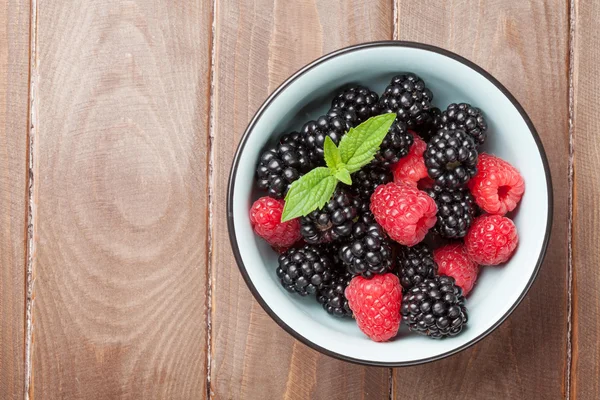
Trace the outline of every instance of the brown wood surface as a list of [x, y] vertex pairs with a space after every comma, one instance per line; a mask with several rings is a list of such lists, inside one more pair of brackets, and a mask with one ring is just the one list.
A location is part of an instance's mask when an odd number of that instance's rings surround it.
[[598, 232], [600, 221], [599, 201], [600, 195], [600, 122], [598, 109], [600, 108], [600, 80], [598, 64], [600, 63], [600, 31], [597, 24], [600, 19], [600, 2], [574, 1], [575, 21], [574, 27], [573, 100], [574, 167], [575, 171], [574, 192], [573, 257], [573, 339], [571, 385], [571, 400], [600, 399], [600, 253], [599, 248], [600, 236]]
[[213, 134], [214, 173], [213, 230], [211, 270], [212, 276], [212, 346], [211, 391], [216, 399], [333, 399], [388, 398], [389, 369], [360, 367], [324, 356], [296, 341], [272, 321], [253, 298], [240, 275], [231, 252], [226, 225], [226, 184], [235, 147], [250, 119], [269, 93], [298, 68], [325, 53], [350, 44], [392, 37], [393, 7], [388, 0], [367, 2], [309, 1], [224, 0], [217, 3], [213, 114], [215, 124]]
[[25, 331], [25, 292], [26, 240], [27, 158], [29, 78], [29, 2], [11, 0], [0, 3], [0, 398], [22, 398], [24, 389]]
[[38, 132], [37, 222], [33, 330], [32, 397], [42, 399], [109, 399], [124, 398], [189, 399], [206, 397], [206, 287], [208, 106], [209, 102], [211, 1], [173, 2], [169, 0], [136, 1], [104, 0], [74, 1], [39, 1], [38, 10], [39, 99]]
[[[0, 0], [0, 399], [298, 399], [600, 399], [600, 272], [598, 196], [600, 83], [597, 66], [600, 60], [599, 3], [581, 0], [501, 0], [493, 1], [373, 0], [365, 3], [328, 0], [125, 0]], [[439, 45], [475, 61], [498, 78], [522, 103], [541, 135], [551, 165], [554, 188], [554, 226], [549, 250], [538, 279], [523, 303], [497, 331], [476, 346], [449, 359], [424, 366], [398, 369], [363, 367], [329, 358], [300, 344], [276, 325], [253, 299], [237, 269], [229, 244], [225, 209], [226, 183], [235, 147], [251, 117], [270, 92], [298, 68], [328, 52], [353, 43], [395, 38]], [[26, 284], [28, 266], [33, 270], [34, 284]], [[26, 300], [28, 289], [34, 289], [32, 303]], [[569, 224], [572, 216], [572, 264]], [[572, 139], [574, 176], [569, 154]]]
[[[457, 1], [444, 2], [400, 0], [398, 4], [398, 39], [419, 41], [444, 47], [474, 61], [498, 78], [515, 96], [529, 114], [541, 137], [550, 162], [554, 187], [554, 223], [552, 236], [544, 264], [534, 285], [524, 301], [507, 321], [487, 339], [465, 352], [434, 364], [394, 371], [394, 392], [397, 399], [420, 398], [469, 399], [555, 399], [564, 396], [567, 365], [567, 259], [569, 148], [568, 109], [568, 59], [569, 19], [567, 3], [561, 0], [539, 1], [508, 0], [495, 2]], [[406, 392], [406, 382], [415, 383], [410, 392]]]

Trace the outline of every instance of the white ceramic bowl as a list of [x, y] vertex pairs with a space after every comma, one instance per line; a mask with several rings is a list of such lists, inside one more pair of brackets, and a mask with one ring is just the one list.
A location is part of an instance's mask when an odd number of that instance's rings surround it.
[[[535, 278], [542, 262], [550, 234], [552, 218], [552, 194], [550, 172], [542, 144], [527, 114], [511, 94], [491, 75], [470, 61], [445, 50], [418, 43], [388, 41], [361, 44], [333, 52], [311, 63], [286, 80], [265, 102], [251, 121], [239, 145], [232, 167], [228, 192], [228, 223], [231, 242], [239, 268], [252, 293], [268, 314], [282, 327], [300, 341], [328, 355], [349, 361], [379, 366], [400, 366], [417, 364], [439, 359], [461, 351], [485, 337], [503, 322], [522, 300]], [[253, 201], [260, 195], [254, 188], [254, 174], [260, 152], [266, 144], [284, 133], [299, 129], [303, 123], [325, 113], [335, 92], [345, 85], [352, 83], [364, 84], [381, 94], [394, 74], [410, 70], [422, 77], [434, 94], [434, 105], [444, 108], [451, 102], [468, 102], [484, 110], [489, 126], [489, 137], [484, 149], [503, 158], [519, 169], [526, 183], [526, 193], [513, 216], [521, 239], [516, 252], [508, 264], [498, 267], [483, 267], [477, 283], [468, 299], [469, 323], [459, 336], [442, 340], [434, 340], [408, 332], [403, 325], [396, 340], [385, 343], [375, 343], [361, 333], [354, 321], [335, 318], [326, 313], [314, 299], [291, 295], [281, 287], [276, 276], [277, 254], [251, 230], [248, 211]]]

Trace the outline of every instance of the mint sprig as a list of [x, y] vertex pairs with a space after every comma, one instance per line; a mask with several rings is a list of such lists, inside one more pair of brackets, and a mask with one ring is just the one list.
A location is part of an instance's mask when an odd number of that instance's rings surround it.
[[292, 184], [285, 198], [285, 204], [281, 220], [283, 222], [302, 216], [306, 216], [314, 210], [322, 208], [335, 192], [338, 180], [350, 186], [352, 182], [350, 174], [358, 171], [364, 166], [371, 162], [388, 132], [396, 117], [396, 113], [389, 113], [370, 118], [355, 128], [351, 128], [341, 139], [339, 147], [338, 148], [329, 136], [325, 138], [323, 150], [326, 167], [318, 167], [303, 176]]
[[347, 134], [342, 137], [339, 148], [341, 154], [342, 162], [346, 164], [346, 169], [351, 173], [357, 172], [358, 170], [372, 161], [381, 143], [387, 134], [396, 117], [394, 113], [376, 116], [369, 119], [355, 128], [351, 128]]

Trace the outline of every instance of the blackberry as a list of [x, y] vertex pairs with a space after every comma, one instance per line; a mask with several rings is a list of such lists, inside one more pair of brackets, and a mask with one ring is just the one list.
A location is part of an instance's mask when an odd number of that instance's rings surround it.
[[362, 215], [360, 220], [354, 224], [351, 239], [346, 243], [340, 247], [339, 256], [342, 262], [346, 267], [348, 272], [354, 275], [361, 275], [366, 278], [371, 278], [376, 274], [384, 274], [393, 268], [393, 257], [391, 243], [387, 237], [383, 229], [374, 219], [371, 213], [367, 213]]
[[487, 136], [487, 123], [481, 110], [466, 103], [459, 103], [461, 104], [451, 103], [442, 114], [439, 122], [439, 126], [449, 130], [462, 129], [473, 138], [474, 142], [478, 145], [482, 145], [485, 141]]
[[354, 221], [358, 214], [358, 211], [361, 207], [361, 202], [358, 197], [353, 196], [344, 189], [339, 187], [327, 204], [321, 210], [316, 210], [304, 217], [300, 217], [301, 229], [301, 233], [307, 243], [314, 244], [331, 242], [351, 235]]
[[360, 170], [351, 175], [352, 185], [349, 190], [356, 196], [360, 197], [367, 209], [369, 205], [371, 195], [379, 185], [389, 183], [394, 179], [391, 170], [372, 163], [364, 167]]
[[454, 336], [460, 333], [468, 321], [467, 310], [465, 306], [465, 299], [460, 288], [455, 283], [453, 278], [446, 276], [439, 276], [426, 280], [410, 289], [403, 297], [400, 313], [404, 322], [408, 324], [409, 330], [434, 338], [442, 338], [448, 336]]
[[406, 73], [395, 76], [380, 98], [379, 105], [381, 112], [394, 112], [398, 115], [398, 120], [403, 121], [411, 128], [415, 127], [425, 122], [428, 118], [428, 111], [431, 107], [431, 102], [433, 98], [433, 94], [425, 85], [424, 81], [416, 75], [412, 73]]
[[357, 124], [359, 124], [374, 116], [379, 115], [379, 108], [378, 104], [379, 98], [378, 94], [363, 86], [357, 85], [349, 88], [338, 94], [333, 100], [331, 106], [332, 109], [337, 108], [354, 112], [358, 116]]
[[315, 120], [309, 121], [302, 127], [301, 132], [303, 136], [303, 140], [308, 150], [310, 160], [317, 165], [324, 165], [324, 157], [323, 148], [325, 137], [329, 136], [337, 146], [342, 137], [351, 127], [351, 123], [343, 116], [338, 115], [332, 116], [328, 115], [324, 115]]
[[435, 200], [438, 209], [436, 226], [433, 227], [434, 232], [445, 238], [461, 238], [465, 236], [476, 214], [476, 206], [472, 195], [467, 188], [448, 189], [435, 184], [435, 186], [425, 191]]
[[459, 129], [453, 130], [449, 130], [441, 129], [428, 143], [427, 148], [424, 154], [424, 159], [429, 175], [438, 185], [449, 188], [456, 188], [465, 184], [475, 175], [477, 171], [476, 167], [478, 159], [478, 153], [473, 139], [464, 131]]
[[332, 108], [325, 114], [329, 117], [338, 117], [343, 119], [349, 123], [353, 127], [359, 124], [357, 116], [355, 112], [351, 110], [347, 110], [340, 108]]
[[378, 151], [375, 156], [373, 163], [386, 167], [398, 162], [403, 157], [407, 155], [413, 142], [413, 136], [408, 131], [406, 123], [399, 121], [395, 121], [390, 128], [389, 132], [383, 140]]
[[421, 283], [427, 279], [433, 278], [437, 274], [438, 268], [437, 264], [434, 262], [432, 253], [429, 247], [424, 244], [419, 244], [412, 247], [401, 246], [399, 251], [397, 265], [398, 263], [398, 273], [401, 284], [405, 292], [415, 286]]
[[279, 256], [278, 261], [278, 266], [276, 273], [283, 287], [290, 292], [305, 296], [311, 294], [315, 294], [329, 285], [333, 277], [332, 272], [333, 264], [330, 259], [322, 250], [315, 246], [310, 245], [306, 245], [300, 248], [292, 248]]
[[348, 301], [345, 295], [345, 290], [349, 284], [353, 276], [344, 270], [334, 272], [330, 283], [322, 289], [318, 291], [317, 296], [318, 301], [328, 313], [338, 317], [352, 317], [352, 312], [348, 305]]
[[433, 137], [442, 126], [441, 120], [442, 114], [441, 110], [437, 107], [433, 107], [428, 111], [424, 122], [419, 126], [415, 128], [416, 131], [423, 140], [427, 142]]
[[283, 198], [287, 192], [291, 183], [313, 168], [307, 149], [302, 143], [301, 136], [299, 132], [293, 132], [283, 136], [277, 144], [268, 148], [261, 155], [257, 169], [257, 186], [262, 189], [267, 191], [270, 197]]

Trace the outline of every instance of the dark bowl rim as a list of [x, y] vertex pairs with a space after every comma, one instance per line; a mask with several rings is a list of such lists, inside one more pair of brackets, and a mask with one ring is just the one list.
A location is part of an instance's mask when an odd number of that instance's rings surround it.
[[[553, 223], [553, 191], [551, 174], [546, 153], [538, 133], [529, 117], [521, 105], [509, 91], [500, 82], [484, 69], [473, 62], [453, 52], [432, 45], [408, 41], [385, 40], [379, 41], [367, 42], [342, 48], [322, 56], [303, 67], [283, 82], [275, 91], [271, 93], [258, 110], [248, 125], [237, 148], [232, 164], [227, 191], [227, 222], [231, 246], [239, 269], [248, 287], [255, 298], [269, 316], [282, 328], [296, 339], [308, 346], [324, 354], [341, 360], [363, 365], [383, 367], [399, 367], [419, 365], [438, 360], [454, 355], [472, 346], [486, 337], [503, 323], [518, 306], [527, 294], [538, 274], [544, 259], [547, 249]], [[497, 87], [515, 107], [527, 125], [536, 143], [544, 167], [547, 185], [548, 205], [547, 225], [542, 246], [535, 269], [523, 291], [507, 312], [487, 330], [463, 345], [444, 353], [431, 357], [405, 362], [382, 362], [359, 359], [340, 354], [324, 348], [309, 340], [293, 329], [280, 319], [277, 315], [266, 303], [250, 279], [241, 257], [235, 231], [233, 213], [233, 195], [235, 187], [235, 178], [239, 164], [240, 155], [243, 151], [250, 133], [265, 110], [287, 87], [299, 77], [320, 64], [341, 55], [363, 49], [392, 46], [420, 49], [440, 54], [453, 59], [465, 65], [481, 75]]]

